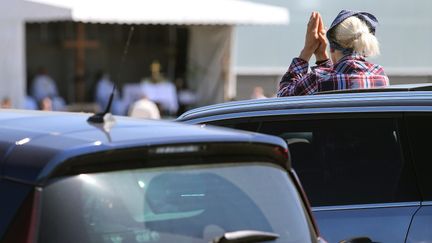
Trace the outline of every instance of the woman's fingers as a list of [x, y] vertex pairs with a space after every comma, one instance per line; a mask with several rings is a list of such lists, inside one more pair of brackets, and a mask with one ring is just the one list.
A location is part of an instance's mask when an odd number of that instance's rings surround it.
[[310, 60], [309, 59], [318, 48], [320, 44], [319, 37], [319, 31], [320, 17], [318, 12], [312, 12], [307, 27], [305, 43], [305, 45], [302, 52], [302, 59], [306, 60]]
[[325, 35], [327, 30], [326, 29], [323, 22], [321, 15], [320, 17], [319, 32]]
[[313, 12], [312, 11], [309, 21], [313, 20], [311, 19], [314, 18], [315, 12]]
[[308, 24], [306, 36], [306, 45], [313, 48], [316, 48], [318, 40], [318, 31], [319, 19], [319, 15], [316, 11], [312, 12], [310, 20]]
[[308, 27], [307, 30], [316, 40], [318, 37], [317, 33], [319, 32], [319, 27], [320, 17], [318, 12], [312, 12], [310, 19], [308, 23]]
[[323, 43], [326, 43], [326, 37], [325, 33], [319, 33], [319, 37], [318, 40]]
[[318, 32], [320, 31], [319, 26], [320, 21], [320, 17], [318, 13], [316, 13], [315, 16], [313, 28], [313, 32], [315, 33], [315, 38], [318, 38]]
[[314, 22], [315, 16], [315, 12], [312, 12], [309, 20], [307, 26], [308, 24], [308, 28], [310, 28], [310, 27]]
[[322, 33], [324, 29], [322, 18], [320, 15], [318, 18], [319, 20], [318, 29], [320, 33]]

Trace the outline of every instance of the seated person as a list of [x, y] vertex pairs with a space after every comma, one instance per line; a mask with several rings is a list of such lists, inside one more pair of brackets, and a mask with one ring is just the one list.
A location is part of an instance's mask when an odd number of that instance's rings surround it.
[[153, 101], [149, 100], [145, 94], [143, 93], [140, 98], [140, 99], [133, 103], [128, 112], [128, 115], [132, 117], [138, 118], [153, 119], [160, 119], [160, 112], [157, 106]]
[[175, 115], [177, 111], [179, 106], [177, 97], [176, 88], [174, 84], [164, 78], [161, 72], [161, 66], [158, 61], [154, 61], [150, 66], [151, 72], [151, 77], [143, 79], [141, 83], [141, 89], [143, 93], [145, 93], [148, 99], [156, 103], [160, 104], [161, 111], [162, 115]]
[[56, 83], [48, 74], [47, 69], [43, 68], [39, 68], [38, 73], [32, 81], [31, 92], [32, 97], [36, 100], [37, 103], [41, 103], [44, 98], [48, 97], [52, 100], [52, 110], [63, 110], [65, 107], [65, 102], [63, 98], [59, 96], [59, 95]]

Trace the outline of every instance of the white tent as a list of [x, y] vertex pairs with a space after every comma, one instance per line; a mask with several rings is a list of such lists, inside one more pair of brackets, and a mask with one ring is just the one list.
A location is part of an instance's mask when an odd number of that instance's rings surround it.
[[[252, 24], [286, 24], [288, 21], [288, 14], [287, 10], [283, 8], [237, 0], [123, 0], [119, 1], [109, 0], [32, 0], [32, 1], [65, 8], [72, 10], [71, 16], [67, 16], [59, 14], [57, 17], [47, 16], [45, 20], [70, 20], [87, 22], [108, 23], [161, 24], [178, 24], [189, 25], [193, 24], [206, 25], [214, 24], [221, 25]], [[36, 20], [42, 20], [39, 16]]]
[[289, 17], [287, 9], [283, 8], [237, 0], [124, 0], [120, 1], [94, 0], [35, 0], [31, 1], [19, 0], [1, 0], [0, 5], [0, 17], [2, 21], [0, 25], [0, 44], [3, 50], [0, 60], [2, 64], [0, 72], [0, 97], [10, 96], [16, 108], [21, 106], [25, 92], [25, 22], [40, 22], [65, 20], [94, 23], [151, 24], [190, 25], [189, 66], [192, 70], [189, 78], [195, 82], [201, 104], [220, 102], [235, 95], [235, 80], [232, 70], [233, 63], [232, 58], [233, 39], [232, 26], [244, 24], [264, 25], [273, 24], [288, 24]]

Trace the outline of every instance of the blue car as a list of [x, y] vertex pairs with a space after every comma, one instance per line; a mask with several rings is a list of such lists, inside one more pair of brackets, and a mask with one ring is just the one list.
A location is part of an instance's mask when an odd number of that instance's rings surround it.
[[194, 109], [179, 117], [178, 121], [191, 124], [202, 124], [215, 125], [280, 136], [285, 140], [291, 153], [293, 167], [297, 172], [311, 204], [313, 213], [323, 236], [330, 242], [335, 242], [353, 235], [369, 237], [373, 242], [432, 242], [432, 175], [430, 141], [432, 137], [432, 86], [428, 84], [419, 85], [390, 86], [384, 89], [368, 90], [351, 90], [308, 96], [289, 97], [231, 102]]
[[101, 243], [169, 242], [201, 242], [323, 242], [311, 216], [306, 199], [289, 163], [287, 148], [283, 140], [277, 137], [246, 132], [235, 132], [230, 129], [211, 129], [170, 122], [136, 120], [118, 117], [103, 123], [89, 122], [87, 114], [1, 110], [0, 115], [0, 216], [0, 242], [15, 243], [23, 242], [60, 243], [92, 242]]

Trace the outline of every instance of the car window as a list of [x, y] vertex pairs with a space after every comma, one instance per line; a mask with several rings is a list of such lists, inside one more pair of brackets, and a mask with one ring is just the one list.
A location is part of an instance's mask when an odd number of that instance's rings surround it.
[[396, 120], [383, 118], [377, 119], [357, 119], [299, 120], [291, 120], [263, 121], [259, 132], [280, 136], [288, 143], [293, 167], [296, 171], [313, 206], [320, 206], [362, 204], [413, 201], [419, 199], [413, 177], [413, 170], [404, 161], [402, 154]]
[[310, 223], [306, 217], [305, 210], [294, 185], [285, 170], [270, 164], [260, 163], [240, 164], [242, 165], [227, 164], [215, 166], [206, 166], [202, 165], [152, 169], [142, 169], [79, 175], [55, 182], [43, 189], [40, 242], [64, 242], [63, 239], [68, 239], [72, 242], [207, 242], [227, 232], [242, 230], [255, 230], [278, 233], [281, 237], [275, 242], [311, 242]]
[[247, 119], [231, 119], [233, 120], [229, 120], [213, 121], [208, 124], [219, 126], [228, 127], [241, 130], [254, 132], [258, 131], [261, 124], [260, 122], [254, 122]]
[[407, 127], [408, 135], [410, 139], [410, 146], [413, 159], [415, 164], [416, 172], [419, 181], [419, 185], [422, 193], [423, 199], [428, 201], [432, 200], [432, 178], [429, 173], [432, 171], [431, 154], [431, 149], [430, 142], [432, 135], [432, 116], [425, 114], [418, 114], [414, 115], [406, 115]]

